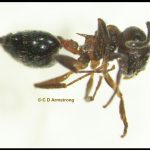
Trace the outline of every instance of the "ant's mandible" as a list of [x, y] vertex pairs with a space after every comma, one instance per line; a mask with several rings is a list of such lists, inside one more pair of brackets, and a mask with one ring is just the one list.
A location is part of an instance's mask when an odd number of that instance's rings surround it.
[[[149, 41], [150, 39], [150, 22], [146, 23], [148, 31], [147, 37], [142, 30], [135, 26], [129, 27], [122, 32], [114, 25], [106, 25], [102, 19], [98, 19], [98, 28], [94, 35], [82, 34], [78, 33], [79, 35], [84, 37], [85, 41], [83, 45], [79, 46], [77, 42], [72, 40], [67, 40], [61, 37], [60, 36], [56, 37], [49, 33], [41, 31], [27, 31], [19, 32], [15, 34], [9, 34], [0, 38], [0, 42], [4, 49], [9, 53], [17, 60], [23, 63], [28, 66], [39, 67], [48, 67], [53, 65], [55, 61], [57, 61], [64, 66], [70, 70], [70, 71], [58, 77], [49, 80], [34, 84], [34, 87], [51, 89], [52, 88], [65, 88], [82, 79], [88, 76], [90, 76], [86, 86], [85, 97], [86, 101], [92, 101], [94, 99], [103, 79], [104, 78], [108, 85], [115, 91], [108, 101], [103, 107], [106, 108], [112, 101], [116, 94], [120, 99], [119, 110], [121, 119], [124, 125], [124, 129], [123, 133], [121, 137], [125, 136], [127, 132], [128, 124], [125, 110], [123, 97], [119, 87], [120, 82], [122, 75], [127, 79], [129, 79], [136, 75], [143, 70], [149, 57], [150, 51]], [[108, 71], [115, 69], [114, 64], [112, 68], [108, 69], [109, 61], [117, 60], [119, 67], [119, 69], [116, 77], [116, 81], [113, 80]], [[99, 73], [103, 74], [99, 76], [99, 80], [92, 96], [89, 94], [92, 88], [94, 75], [95, 73]], [[77, 60], [69, 56], [63, 55], [58, 54], [58, 50], [62, 48], [74, 54], [79, 56]], [[70, 77], [74, 73], [85, 73], [85, 74], [73, 81], [67, 84], [62, 82]], [[91, 70], [84, 70], [90, 63]]]

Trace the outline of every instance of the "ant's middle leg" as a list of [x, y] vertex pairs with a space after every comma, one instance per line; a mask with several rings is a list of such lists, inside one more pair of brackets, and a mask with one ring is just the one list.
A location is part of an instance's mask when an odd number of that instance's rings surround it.
[[99, 77], [99, 80], [96, 87], [94, 92], [92, 96], [89, 96], [90, 91], [91, 91], [92, 86], [93, 82], [92, 84], [93, 80], [93, 77], [92, 74], [87, 84], [86, 92], [85, 97], [86, 100], [89, 101], [93, 101], [96, 95], [98, 90], [100, 87], [102, 80], [102, 76]]
[[[100, 87], [102, 80], [102, 76], [100, 76], [96, 87], [94, 92], [92, 96], [89, 96], [89, 94], [92, 88], [93, 84], [94, 73], [98, 73], [102, 72], [102, 70], [103, 66], [98, 67], [97, 69], [90, 71], [79, 71], [82, 72], [91, 72], [91, 75], [88, 82], [87, 81], [87, 85], [85, 95], [85, 99], [88, 101], [93, 101], [96, 95], [98, 90]], [[113, 67], [107, 70], [108, 71], [110, 71], [115, 69], [115, 66], [111, 66]]]

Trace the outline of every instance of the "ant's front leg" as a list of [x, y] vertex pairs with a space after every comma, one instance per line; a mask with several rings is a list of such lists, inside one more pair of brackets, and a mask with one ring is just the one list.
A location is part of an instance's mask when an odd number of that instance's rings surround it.
[[[117, 94], [120, 99], [119, 110], [120, 115], [122, 122], [123, 120], [124, 126], [124, 130], [122, 135], [120, 136], [123, 137], [127, 134], [128, 124], [127, 120], [126, 115], [124, 104], [124, 102], [122, 94], [119, 89], [119, 86], [121, 78], [122, 73], [121, 68], [122, 70], [121, 65], [117, 74], [116, 83], [115, 83], [107, 71], [107, 60], [104, 60], [104, 68], [103, 72], [105, 80], [112, 89], [114, 89], [114, 93], [113, 94], [109, 100], [103, 107], [106, 108], [112, 101], [115, 95]], [[111, 60], [114, 59], [118, 58], [122, 59], [122, 62], [124, 66], [127, 63], [128, 59], [124, 54], [112, 53], [111, 57], [110, 55]]]
[[[119, 111], [122, 122], [123, 120], [124, 126], [124, 130], [122, 135], [120, 136], [123, 137], [126, 135], [128, 127], [128, 125], [125, 109], [124, 102], [122, 94], [120, 90], [118, 88], [117, 95], [120, 99], [119, 110]], [[116, 86], [117, 86], [113, 79], [111, 77], [108, 72], [104, 75], [105, 80], [110, 87], [114, 90], [116, 90]], [[109, 105], [111, 101], [108, 101], [103, 107], [105, 108]]]
[[[107, 107], [112, 101], [116, 94], [118, 94], [118, 95], [122, 100], [122, 95], [119, 91], [119, 86], [122, 74], [122, 69], [123, 69], [125, 65], [126, 67], [128, 62], [128, 58], [125, 54], [115, 53], [110, 53], [108, 57], [109, 58], [104, 59], [103, 65], [104, 67], [103, 73], [105, 78], [109, 84], [114, 90], [114, 92], [110, 99], [109, 100], [104, 107]], [[111, 76], [108, 76], [107, 71], [107, 63], [108, 59], [110, 61], [115, 59], [120, 59], [121, 64], [120, 62], [119, 65], [120, 63], [119, 68], [116, 79], [116, 84], [113, 80], [109, 80], [112, 78], [106, 78]]]

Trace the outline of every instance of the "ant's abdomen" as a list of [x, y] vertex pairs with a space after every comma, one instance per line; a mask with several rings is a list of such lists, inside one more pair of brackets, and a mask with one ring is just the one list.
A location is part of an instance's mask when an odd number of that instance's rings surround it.
[[12, 56], [17, 60], [21, 62], [26, 65], [36, 67], [42, 67], [49, 66], [53, 65], [55, 61], [53, 57], [56, 53], [57, 54], [60, 47], [60, 43], [59, 43], [58, 39], [51, 34], [47, 32], [37, 31], [22, 31], [24, 32], [19, 32], [15, 34], [9, 34], [5, 36], [0, 38], [0, 41], [4, 49]]

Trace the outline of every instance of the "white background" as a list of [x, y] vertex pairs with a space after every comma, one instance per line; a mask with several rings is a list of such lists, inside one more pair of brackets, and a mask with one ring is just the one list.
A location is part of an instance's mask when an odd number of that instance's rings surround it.
[[[80, 147], [150, 147], [150, 96], [149, 92], [150, 82], [150, 64], [148, 63], [145, 70], [136, 77], [130, 80], [122, 80], [120, 87], [124, 95], [126, 111], [128, 117], [129, 127], [127, 136], [123, 139], [119, 138], [123, 130], [123, 125], [119, 117], [118, 108], [119, 100], [116, 96], [113, 102], [107, 109], [103, 109], [102, 106], [109, 98], [113, 92], [104, 81], [94, 102], [87, 103], [84, 99], [84, 94], [87, 78], [65, 89], [57, 90], [51, 90], [37, 89], [33, 87], [33, 83], [48, 79], [65, 73], [68, 70], [59, 64], [57, 64], [51, 68], [43, 69], [35, 69], [27, 67], [17, 62], [12, 58], [0, 46], [0, 147]], [[122, 30], [132, 25], [138, 26], [147, 32], [145, 23], [149, 20], [150, 22], [150, 3], [0, 3], [0, 36], [2, 36], [12, 32], [27, 30], [40, 30], [47, 31], [55, 35], [60, 35], [66, 38], [71, 38], [82, 44], [85, 40], [74, 33], [80, 33], [93, 34], [97, 28], [97, 18], [103, 18], [107, 24], [113, 24], [118, 26]], [[75, 98], [75, 103], [38, 103], [38, 97], [61, 98]], [[62, 49], [60, 53], [71, 55]]]

